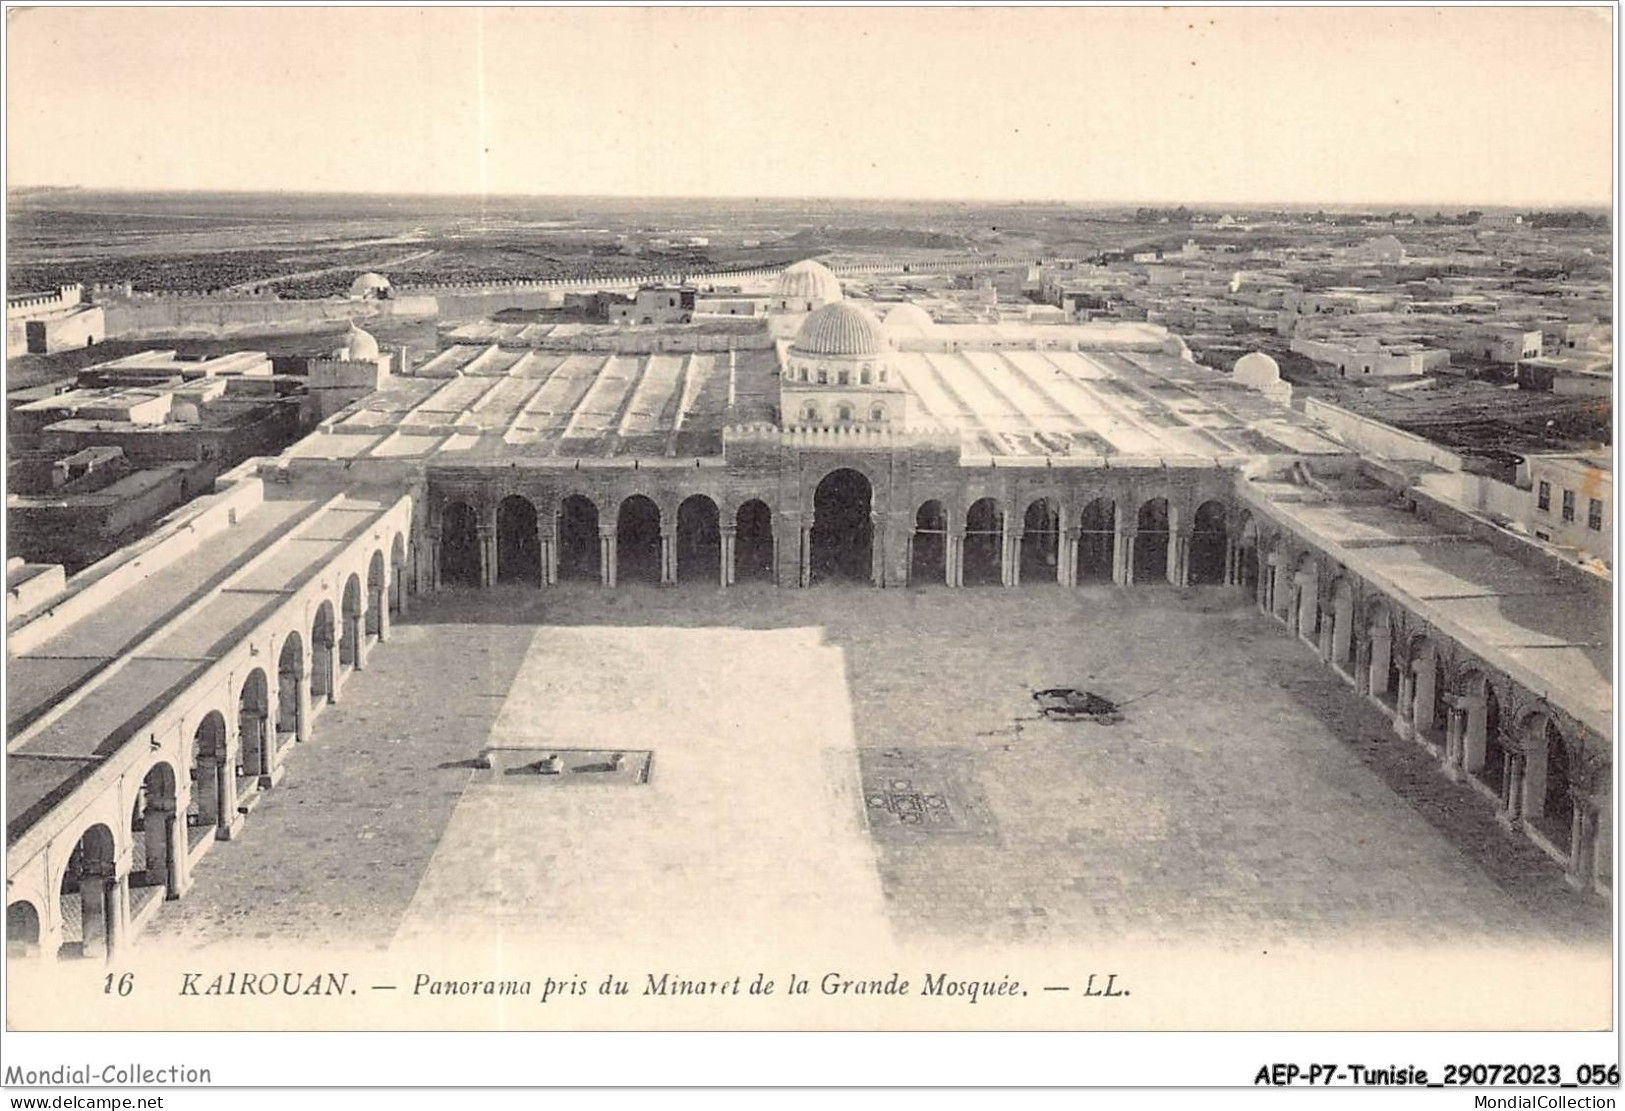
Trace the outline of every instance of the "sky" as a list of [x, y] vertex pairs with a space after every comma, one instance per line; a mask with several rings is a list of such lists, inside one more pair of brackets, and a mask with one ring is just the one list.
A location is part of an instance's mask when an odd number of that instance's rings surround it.
[[802, 196], [1222, 203], [1609, 204], [1613, 164], [1611, 8], [613, 9], [46, 8], [9, 11], [7, 44], [7, 186], [657, 196]]

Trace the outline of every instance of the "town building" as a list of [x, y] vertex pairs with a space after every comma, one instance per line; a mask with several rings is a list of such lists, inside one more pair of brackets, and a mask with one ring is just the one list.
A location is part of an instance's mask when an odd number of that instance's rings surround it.
[[1530, 485], [1523, 522], [1537, 538], [1578, 551], [1584, 559], [1612, 562], [1612, 450], [1600, 449], [1591, 452], [1535, 455], [1528, 458]]
[[107, 337], [105, 313], [102, 307], [86, 302], [82, 284], [76, 283], [60, 287], [53, 292], [7, 294], [7, 356], [13, 357], [23, 354], [49, 354], [64, 350], [90, 347]]

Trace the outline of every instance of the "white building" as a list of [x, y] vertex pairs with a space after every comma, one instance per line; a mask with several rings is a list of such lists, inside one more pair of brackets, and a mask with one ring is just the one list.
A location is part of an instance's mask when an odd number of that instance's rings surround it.
[[1532, 488], [1529, 495], [1529, 513], [1525, 523], [1538, 538], [1578, 550], [1586, 556], [1608, 562], [1612, 552], [1612, 449], [1606, 448], [1594, 452], [1528, 456]]

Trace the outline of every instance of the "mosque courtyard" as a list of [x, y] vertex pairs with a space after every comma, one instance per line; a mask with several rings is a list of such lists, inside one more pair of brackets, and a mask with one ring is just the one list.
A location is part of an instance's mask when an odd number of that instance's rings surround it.
[[[1230, 591], [1037, 587], [946, 590], [566, 587], [449, 591], [420, 600], [318, 718], [313, 739], [290, 753], [285, 782], [263, 796], [243, 835], [202, 860], [187, 898], [167, 906], [144, 935], [145, 944], [385, 946], [488, 934], [603, 945], [654, 937], [675, 947], [719, 934], [743, 942], [794, 930], [851, 943], [1276, 945], [1608, 943], [1606, 905], [1565, 887], [1559, 867], [1496, 823], [1491, 805], [1455, 783], [1282, 629]], [[1042, 721], [1030, 692], [1057, 685], [1089, 688], [1126, 704], [1118, 725]], [[618, 751], [649, 773], [550, 778], [522, 772], [553, 750], [580, 768]], [[487, 747], [499, 755], [490, 771], [472, 762]]]

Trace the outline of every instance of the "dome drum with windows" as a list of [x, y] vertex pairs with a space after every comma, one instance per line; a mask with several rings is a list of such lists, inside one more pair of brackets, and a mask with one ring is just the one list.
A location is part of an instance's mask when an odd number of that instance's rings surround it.
[[787, 423], [803, 425], [834, 425], [852, 423], [896, 423], [904, 419], [907, 395], [896, 379], [892, 361], [893, 345], [882, 324], [867, 308], [843, 300], [824, 306], [808, 316], [785, 351], [781, 378], [782, 412]]

